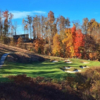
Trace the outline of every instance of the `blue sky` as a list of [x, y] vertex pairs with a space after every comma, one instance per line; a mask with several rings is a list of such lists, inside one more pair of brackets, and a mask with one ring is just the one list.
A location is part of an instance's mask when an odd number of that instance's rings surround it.
[[65, 17], [65, 18], [68, 17], [72, 23], [72, 21], [80, 21], [81, 24], [84, 17], [85, 18], [87, 17], [90, 21], [90, 19], [95, 18], [96, 20], [96, 21], [100, 22], [100, 0], [0, 0], [0, 10], [5, 11], [5, 10], [9, 10], [10, 12], [14, 14], [13, 23], [17, 21], [18, 27], [17, 32], [18, 34], [23, 33], [22, 20], [22, 19], [27, 17], [27, 15], [29, 15], [33, 16], [37, 14], [47, 16], [47, 15], [49, 11], [53, 11], [55, 16], [55, 17], [59, 17], [61, 15]]

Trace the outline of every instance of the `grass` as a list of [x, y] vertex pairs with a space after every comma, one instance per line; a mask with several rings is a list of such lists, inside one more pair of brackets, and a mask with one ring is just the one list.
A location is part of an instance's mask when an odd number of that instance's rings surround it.
[[0, 83], [8, 82], [12, 82], [13, 81], [7, 78], [2, 77], [1, 79], [0, 77]]
[[11, 75], [25, 74], [29, 77], [36, 77], [38, 76], [48, 78], [56, 79], [60, 80], [59, 79], [61, 80], [68, 76], [70, 74], [64, 73], [66, 72], [61, 71], [60, 67], [68, 64], [64, 63], [64, 62], [53, 63], [48, 61], [44, 61], [46, 62], [38, 63], [27, 64], [15, 63], [10, 63], [6, 62], [4, 67], [2, 69], [1, 67], [0, 73], [0, 77], [5, 77]]
[[[82, 72], [86, 71], [87, 68], [83, 69], [79, 68], [80, 65], [84, 66], [85, 65], [89, 66], [89, 68], [96, 67], [100, 67], [100, 62], [95, 61], [91, 61], [82, 59], [72, 59], [70, 60], [74, 63], [71, 63], [75, 65], [71, 65], [73, 66], [71, 67], [75, 66], [73, 67], [76, 68], [80, 70], [82, 70]], [[90, 62], [88, 64], [84, 64], [80, 62], [83, 61]]]
[[[70, 76], [75, 76], [75, 74], [71, 74], [64, 72], [59, 68], [62, 68], [64, 66], [69, 66], [74, 67], [71, 69], [77, 68], [77, 69], [85, 71], [87, 69], [83, 69], [79, 68], [80, 65], [86, 65], [84, 64], [81, 63], [82, 59], [69, 59], [73, 62], [72, 64], [68, 64], [63, 61], [58, 62], [54, 63], [53, 63], [49, 61], [47, 61], [40, 63], [25, 64], [19, 63], [13, 63], [5, 62], [4, 66], [0, 69], [0, 78], [5, 77], [12, 75], [26, 74], [28, 77], [35, 77], [39, 76], [41, 77], [50, 78], [54, 79], [61, 80], [65, 79], [66, 77], [72, 75]], [[100, 62], [90, 61], [87, 62], [91, 62], [89, 64], [85, 64], [88, 65], [90, 67], [94, 67], [92, 66], [98, 67], [100, 66]], [[84, 60], [86, 61], [88, 60]]]

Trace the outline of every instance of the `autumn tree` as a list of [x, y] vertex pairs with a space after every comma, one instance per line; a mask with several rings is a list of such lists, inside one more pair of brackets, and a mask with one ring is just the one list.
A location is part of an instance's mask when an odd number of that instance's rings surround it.
[[42, 31], [41, 28], [41, 20], [40, 16], [36, 16], [34, 17], [33, 18], [33, 38], [36, 39], [40, 39], [42, 37], [41, 32]]
[[100, 34], [100, 24], [94, 20], [92, 18], [89, 23], [90, 27], [89, 30], [90, 28], [90, 33], [92, 34], [88, 34], [93, 37], [96, 43], [99, 44], [100, 36], [99, 32]]
[[81, 55], [84, 49], [84, 43], [85, 45], [84, 39], [84, 35], [82, 34], [81, 29], [76, 30], [76, 26], [74, 24], [72, 28], [73, 29], [71, 29], [73, 41], [74, 51], [74, 55], [78, 57], [81, 57]]
[[[55, 20], [54, 14], [51, 10], [48, 14], [48, 23], [47, 23], [49, 31], [49, 37], [51, 37], [51, 40], [56, 33], [55, 34], [52, 32], [53, 28], [55, 28], [54, 22]], [[49, 42], [51, 42], [50, 39]]]
[[55, 34], [54, 38], [53, 36], [53, 50], [52, 51], [53, 55], [60, 56], [61, 52], [61, 45], [60, 36], [58, 34]]
[[70, 22], [68, 18], [65, 19], [65, 17], [61, 16], [58, 18], [58, 28], [59, 26], [58, 31], [63, 34], [61, 34], [62, 36], [63, 38], [65, 28], [68, 28], [70, 26]]
[[4, 35], [3, 34], [3, 19], [2, 21], [3, 15], [1, 10], [0, 12], [0, 36]]
[[43, 55], [44, 51], [44, 40], [42, 39], [37, 39], [33, 42], [35, 45], [35, 50], [36, 52], [41, 54], [42, 53]]
[[46, 36], [47, 38], [46, 33], [46, 28], [47, 28], [46, 24], [47, 18], [43, 16], [41, 16], [41, 37], [45, 39], [45, 43], [46, 41]]
[[76, 35], [74, 39], [75, 39], [74, 42], [74, 50], [75, 54], [77, 57], [81, 57], [80, 49], [78, 48], [83, 47], [84, 47], [84, 36], [81, 31], [81, 29], [80, 29], [76, 31]]
[[30, 30], [30, 39], [32, 35], [32, 17], [29, 15], [28, 14], [26, 21], [24, 18], [22, 22], [24, 25], [24, 29], [28, 30], [29, 28]]
[[88, 24], [88, 30], [89, 34], [95, 29], [100, 26], [99, 25], [95, 20], [96, 19], [91, 19], [89, 23]]
[[48, 14], [48, 21], [52, 24], [53, 23], [55, 19], [54, 14], [51, 10]]
[[83, 21], [82, 29], [85, 34], [87, 34], [88, 30], [88, 25], [89, 21], [88, 18], [84, 18]]
[[10, 38], [10, 44], [11, 46], [15, 46], [15, 42], [13, 38]]
[[62, 42], [64, 45], [65, 43], [66, 51], [65, 53], [66, 57], [73, 57], [74, 56], [74, 52], [73, 41], [72, 33], [70, 27], [69, 29], [65, 29], [66, 36], [67, 37], [63, 39]]
[[20, 36], [17, 41], [17, 43], [18, 47], [22, 47], [23, 41], [23, 40]]
[[92, 18], [89, 22], [88, 18], [84, 18], [83, 21], [82, 29], [85, 34], [91, 34], [93, 32], [91, 31], [95, 31], [94, 30], [99, 28], [99, 23], [95, 21], [97, 20], [93, 19]]
[[13, 15], [8, 11], [3, 11], [5, 12], [1, 11], [0, 12], [0, 40], [4, 43], [9, 43], [10, 42], [10, 38], [9, 40], [8, 36], [12, 36], [11, 31], [12, 23], [11, 19], [12, 20]]
[[[17, 34], [16, 30], [17, 32], [17, 22], [15, 22], [14, 25], [12, 25], [11, 29], [12, 27], [12, 34], [16, 35]], [[13, 31], [14, 31], [14, 32], [13, 33]]]
[[97, 50], [97, 58], [100, 62], [100, 44]]
[[[49, 45], [49, 52], [51, 53], [52, 52], [51, 47], [53, 41], [53, 37], [56, 33], [55, 32], [56, 28], [54, 24], [55, 19], [54, 14], [51, 10], [48, 14], [48, 19], [46, 25], [47, 23], [47, 37]], [[52, 32], [52, 30], [53, 30], [53, 31]]]
[[76, 30], [77, 30], [81, 28], [80, 22], [78, 20], [74, 20], [76, 21], [73, 21], [74, 26], [75, 24]]
[[66, 18], [65, 21], [65, 26], [66, 28], [70, 27], [70, 22], [69, 18]]
[[100, 30], [100, 24], [98, 22], [97, 23], [95, 19], [91, 19], [89, 22], [88, 18], [85, 18], [83, 22], [82, 29], [85, 34], [86, 34], [84, 39], [85, 41], [85, 45], [84, 46], [85, 50], [87, 53], [88, 54], [91, 52], [95, 52], [96, 51], [99, 44], [100, 36], [99, 34]]
[[97, 45], [95, 40], [93, 36], [91, 36], [88, 34], [86, 35], [85, 36], [85, 43], [84, 47], [86, 52], [95, 52], [97, 49], [98, 45]]
[[28, 25], [29, 24], [25, 24], [24, 29], [25, 32], [26, 30], [28, 35], [28, 28], [29, 30]]
[[8, 32], [10, 30], [8, 30], [11, 25], [12, 25], [11, 20], [13, 16], [10, 12], [9, 14], [9, 11], [5, 11], [3, 12], [4, 22], [4, 34], [3, 32], [4, 36], [8, 36], [9, 35]]
[[62, 16], [60, 16], [59, 19], [59, 27], [60, 31], [65, 29], [65, 18]]
[[[60, 40], [63, 41], [66, 37], [65, 28], [70, 26], [70, 22], [68, 18], [66, 20], [65, 17], [61, 16], [59, 17], [58, 18], [58, 31], [60, 34]], [[64, 43], [62, 43], [62, 53], [64, 57], [66, 51], [66, 47]]]

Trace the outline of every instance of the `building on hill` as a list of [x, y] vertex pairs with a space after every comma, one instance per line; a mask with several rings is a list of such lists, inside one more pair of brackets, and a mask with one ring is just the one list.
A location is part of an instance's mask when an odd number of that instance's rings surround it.
[[16, 42], [20, 36], [22, 38], [24, 42], [28, 42], [29, 40], [29, 35], [27, 34], [23, 34], [19, 35], [13, 35], [13, 38]]

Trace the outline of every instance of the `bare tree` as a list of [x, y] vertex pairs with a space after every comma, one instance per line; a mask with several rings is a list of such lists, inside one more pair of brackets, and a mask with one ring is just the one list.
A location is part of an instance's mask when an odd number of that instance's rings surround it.
[[17, 22], [15, 22], [13, 26], [12, 24], [12, 28], [14, 31], [15, 36], [16, 35], [17, 27]]
[[[28, 29], [31, 29], [30, 30], [30, 39], [32, 35], [32, 18], [29, 14], [27, 17], [27, 20], [23, 19], [22, 24], [23, 22], [24, 28], [24, 34], [26, 29], [28, 33]], [[30, 28], [28, 28], [28, 27], [29, 27]]]

